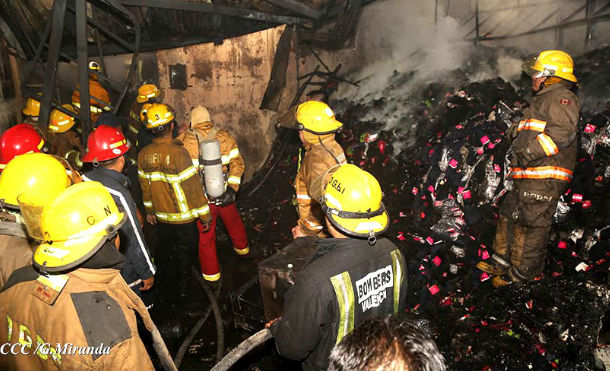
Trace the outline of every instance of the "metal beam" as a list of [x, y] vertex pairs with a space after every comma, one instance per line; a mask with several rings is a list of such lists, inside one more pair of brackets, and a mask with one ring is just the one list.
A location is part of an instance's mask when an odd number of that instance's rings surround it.
[[54, 88], [60, 49], [63, 35], [66, 9], [66, 0], [55, 0], [53, 7], [53, 12], [51, 20], [52, 23], [50, 37], [50, 49], [48, 54], [43, 86], [43, 93], [38, 124], [42, 131], [46, 131], [50, 114], [51, 101]]
[[280, 7], [301, 15], [317, 20], [322, 16], [321, 12], [295, 0], [263, 0], [266, 2]]
[[146, 7], [167, 9], [219, 14], [234, 17], [279, 24], [302, 25], [310, 25], [310, 21], [302, 18], [286, 16], [273, 15], [247, 9], [216, 5], [211, 3], [197, 2], [184, 2], [173, 0], [117, 0], [122, 5], [127, 6]]
[[519, 37], [526, 36], [533, 34], [557, 29], [561, 29], [584, 25], [597, 23], [601, 22], [610, 21], [610, 15], [599, 15], [601, 16], [592, 17], [588, 19], [582, 19], [560, 23], [555, 25], [520, 33], [499, 36], [485, 37], [481, 37], [479, 41], [487, 41], [502, 40]]
[[[588, 23], [586, 28], [585, 45], [585, 50], [588, 50], [592, 39], [595, 27], [595, 25], [590, 23]], [[585, 17], [588, 20], [595, 11], [596, 5], [596, 1], [594, 0], [587, 0], [587, 3]]]
[[79, 115], [81, 123], [82, 135], [82, 144], [86, 147], [88, 135], [91, 130], [91, 122], [90, 99], [88, 59], [87, 38], [87, 17], [86, 12], [87, 4], [86, 0], [75, 0], [75, 7], [76, 29], [77, 38], [76, 42], [77, 46], [77, 61], [78, 67], [80, 103]]
[[[131, 44], [124, 40], [120, 37], [116, 35], [112, 32], [89, 17], [87, 17], [87, 23], [102, 33], [112, 41], [116, 44], [124, 48], [128, 52], [132, 52], [134, 48]], [[72, 12], [76, 11], [68, 4], [67, 9]]]

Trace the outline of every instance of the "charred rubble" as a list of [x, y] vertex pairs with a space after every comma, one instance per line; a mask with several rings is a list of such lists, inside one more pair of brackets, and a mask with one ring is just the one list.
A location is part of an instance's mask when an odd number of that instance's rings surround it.
[[[517, 87], [499, 77], [460, 85], [454, 81], [468, 81], [469, 70], [447, 71], [449, 78], [413, 87], [413, 75], [397, 73], [391, 76], [382, 98], [334, 102], [346, 127], [339, 137], [349, 161], [372, 173], [381, 183], [392, 222], [387, 235], [405, 254], [409, 268], [408, 313], [427, 323], [452, 370], [518, 370], [537, 369], [590, 370], [596, 367], [592, 352], [598, 344], [610, 341], [604, 321], [610, 298], [607, 287], [610, 250], [607, 242], [595, 240], [592, 233], [608, 224], [610, 169], [610, 75], [610, 47], [589, 53], [575, 61], [581, 77], [581, 90], [580, 153], [574, 180], [561, 199], [550, 240], [544, 273], [540, 280], [524, 287], [508, 287], [492, 290], [490, 276], [475, 268], [476, 261], [491, 256], [499, 199], [505, 187], [507, 141], [504, 136], [508, 124], [518, 119], [527, 105], [528, 83]], [[291, 241], [290, 230], [296, 221], [292, 198], [300, 143], [288, 132], [280, 132], [268, 164], [242, 192], [251, 192], [265, 175], [268, 179], [248, 198], [242, 197], [240, 205], [247, 221], [249, 237], [261, 257], [273, 254]], [[373, 118], [388, 115], [388, 106], [397, 123], [390, 126]]]

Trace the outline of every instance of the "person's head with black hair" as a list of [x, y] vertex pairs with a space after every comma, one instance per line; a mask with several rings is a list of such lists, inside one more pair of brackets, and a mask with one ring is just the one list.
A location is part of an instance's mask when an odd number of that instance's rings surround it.
[[444, 359], [433, 340], [425, 333], [409, 321], [393, 316], [389, 316], [384, 319], [371, 319], [363, 322], [337, 344], [331, 352], [329, 371], [340, 371], [355, 370], [362, 371], [442, 371], [446, 370]]
[[316, 101], [323, 102], [327, 104], [328, 104], [329, 98], [327, 93], [323, 90], [313, 90], [309, 92], [308, 92], [306, 96], [308, 101]]

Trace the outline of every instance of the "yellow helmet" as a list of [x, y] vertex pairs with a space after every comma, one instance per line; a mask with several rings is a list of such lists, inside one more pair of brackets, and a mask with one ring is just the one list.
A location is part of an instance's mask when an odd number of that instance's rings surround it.
[[373, 241], [376, 235], [384, 232], [389, 227], [389, 218], [382, 201], [383, 195], [378, 181], [369, 173], [351, 164], [343, 164], [336, 170], [326, 185], [324, 194], [321, 200], [322, 209], [333, 226], [344, 234], [356, 237], [367, 237]]
[[101, 183], [90, 181], [71, 185], [61, 193], [48, 205], [44, 208], [40, 220], [44, 241], [36, 248], [33, 258], [34, 265], [48, 272], [60, 272], [78, 266], [95, 254], [108, 239], [114, 236], [124, 221], [124, 214], [119, 211], [111, 195]]
[[164, 125], [169, 123], [174, 120], [174, 113], [172, 108], [166, 104], [162, 104], [154, 103], [148, 109], [146, 113], [147, 118], [146, 129], [153, 129]]
[[146, 119], [147, 110], [153, 105], [149, 103], [145, 103], [142, 107], [140, 113], [140, 121], [145, 123]]
[[576, 82], [578, 81], [573, 72], [574, 63], [570, 55], [562, 51], [556, 50], [548, 50], [546, 51], [542, 51], [536, 58], [529, 61], [524, 64], [523, 67], [524, 72], [530, 76], [535, 77], [548, 77], [555, 76], [572, 82]]
[[5, 204], [14, 208], [18, 207], [18, 202], [17, 198], [23, 193], [30, 192], [42, 202], [45, 199], [52, 199], [64, 189], [69, 186], [71, 182], [62, 163], [51, 155], [40, 153], [28, 153], [16, 157], [9, 162], [4, 169], [0, 178], [0, 199], [3, 199]]
[[[74, 117], [56, 109], [51, 112], [49, 125], [48, 127], [50, 131], [58, 133], [63, 133], [69, 130], [75, 125], [75, 121]], [[75, 117], [77, 114], [75, 108], [69, 104], [65, 104], [61, 107], [75, 114], [74, 115]]]
[[343, 125], [342, 123], [335, 119], [334, 113], [328, 105], [322, 102], [314, 101], [309, 101], [299, 105], [296, 114], [296, 119], [298, 123], [297, 128], [300, 130], [304, 130], [319, 135], [330, 134], [338, 131]]
[[146, 102], [150, 99], [158, 97], [160, 95], [160, 91], [156, 85], [152, 84], [144, 84], [138, 88], [138, 95], [136, 99], [137, 103], [142, 103]]
[[25, 107], [22, 111], [22, 113], [28, 116], [38, 117], [39, 116], [40, 108], [40, 104], [41, 104], [39, 100], [32, 98], [28, 98], [26, 102], [26, 106]]

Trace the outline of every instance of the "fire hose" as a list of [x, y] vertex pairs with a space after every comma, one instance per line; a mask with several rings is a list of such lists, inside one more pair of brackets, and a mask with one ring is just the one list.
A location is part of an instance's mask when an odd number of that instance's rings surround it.
[[[174, 362], [178, 368], [179, 368], [188, 348], [204, 324], [207, 320], [214, 306], [218, 307], [217, 298], [221, 291], [222, 287], [222, 280], [221, 280], [216, 291], [216, 294], [212, 293], [212, 297], [209, 297], [211, 305], [208, 308], [204, 314], [195, 325], [184, 340], [174, 358]], [[220, 347], [220, 340], [217, 344], [217, 363], [222, 355], [223, 351]], [[193, 268], [193, 274], [200, 276], [195, 268]], [[207, 286], [204, 282], [204, 287], [208, 287]], [[206, 289], [206, 295], [208, 292]], [[217, 315], [215, 311], [215, 317]], [[217, 337], [220, 339], [220, 336]]]
[[232, 350], [219, 362], [210, 370], [212, 371], [226, 371], [240, 359], [250, 351], [273, 337], [272, 333], [269, 329], [265, 328], [256, 333], [245, 340]]

